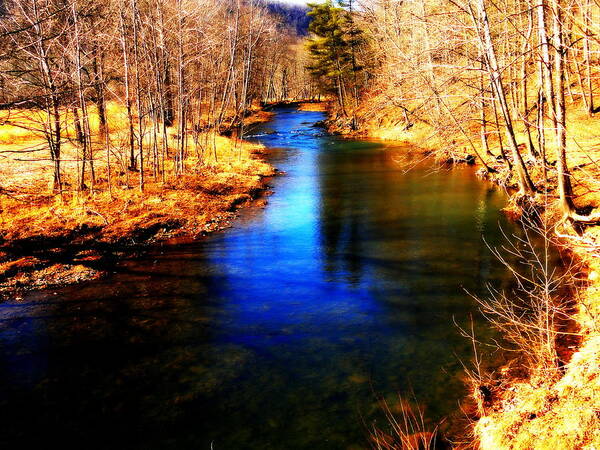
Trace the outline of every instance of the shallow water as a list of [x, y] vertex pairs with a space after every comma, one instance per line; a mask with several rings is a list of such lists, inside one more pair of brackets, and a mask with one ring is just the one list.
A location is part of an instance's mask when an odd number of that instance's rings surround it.
[[408, 148], [395, 148], [374, 142], [348, 140], [327, 135], [311, 125], [324, 117], [321, 113], [281, 108], [273, 121], [253, 130], [254, 138], [273, 149], [270, 158], [287, 175], [273, 179], [274, 194], [265, 208], [244, 209], [232, 229], [210, 236], [196, 244], [164, 247], [145, 256], [120, 263], [110, 278], [60, 290], [31, 294], [24, 302], [0, 304], [0, 444], [24, 447], [60, 442], [63, 447], [100, 448], [288, 449], [299, 448], [339, 449], [368, 447], [368, 429], [375, 420], [385, 426], [377, 399], [384, 396], [393, 405], [398, 393], [419, 400], [432, 423], [456, 411], [464, 392], [460, 360], [469, 361], [472, 345], [460, 335], [452, 320], [465, 326], [473, 313], [478, 337], [489, 340], [494, 334], [477, 314], [476, 304], [466, 292], [485, 295], [487, 283], [508, 286], [511, 278], [487, 248], [503, 242], [500, 226], [509, 234], [516, 229], [499, 214], [506, 196], [489, 184], [477, 179], [470, 168], [432, 171], [430, 163], [418, 164], [409, 171], [401, 170], [416, 163]]

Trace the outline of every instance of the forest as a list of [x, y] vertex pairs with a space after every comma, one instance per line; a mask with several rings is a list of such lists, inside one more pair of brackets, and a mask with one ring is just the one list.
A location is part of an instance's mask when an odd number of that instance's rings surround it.
[[[91, 185], [95, 180], [94, 161], [97, 146], [103, 146], [110, 158], [109, 143], [102, 141], [111, 134], [106, 111], [117, 98], [126, 117], [128, 156], [114, 155], [126, 162], [129, 169], [140, 167], [139, 187], [144, 189], [144, 142], [148, 136], [152, 151], [149, 164], [155, 177], [164, 172], [165, 157], [169, 149], [167, 130], [177, 122], [177, 132], [181, 137], [176, 145], [174, 171], [183, 173], [188, 146], [188, 128], [194, 130], [192, 140], [197, 141], [199, 133], [206, 129], [221, 131], [226, 127], [241, 124], [254, 102], [309, 96], [310, 84], [296, 75], [303, 70], [297, 58], [290, 58], [288, 53], [294, 34], [268, 12], [264, 5], [214, 2], [141, 3], [118, 2], [100, 5], [95, 2], [15, 2], [6, 6], [10, 12], [2, 21], [3, 35], [2, 109], [7, 112], [2, 123], [41, 135], [48, 146], [53, 164], [53, 191], [62, 191], [61, 153], [64, 136], [70, 132], [81, 146], [81, 168], [75, 185], [84, 191], [87, 178]], [[35, 106], [46, 113], [41, 117], [28, 117], [29, 110], [19, 111], [18, 107]], [[92, 128], [92, 114], [97, 123]]]
[[[355, 16], [328, 4], [313, 13], [324, 21], [316, 20], [310, 25], [318, 37], [309, 46], [319, 62], [312, 74], [326, 79], [328, 90], [336, 99], [336, 125], [360, 131], [395, 129], [401, 137], [426, 124], [434, 130], [432, 139], [449, 139], [452, 143], [445, 151], [472, 154], [490, 175], [506, 168], [504, 183], [515, 184], [522, 198], [538, 192], [535, 183], [552, 183], [559, 194], [562, 212], [567, 219], [584, 223], [596, 223], [599, 216], [577, 213], [571, 172], [567, 163], [567, 147], [573, 146], [583, 161], [576, 165], [581, 177], [593, 179], [578, 182], [594, 192], [594, 143], [585, 132], [594, 126], [593, 117], [598, 111], [593, 99], [597, 76], [594, 66], [595, 27], [592, 17], [598, 12], [594, 3], [563, 5], [558, 3], [533, 5], [519, 3], [489, 6], [484, 2], [445, 5], [418, 3], [409, 7], [398, 2], [368, 2]], [[496, 167], [499, 160], [504, 168]]]
[[[261, 2], [183, 1], [148, 2], [42, 1], [5, 2], [5, 13], [0, 22], [0, 136], [2, 164], [3, 239], [10, 254], [5, 257], [5, 272], [44, 270], [53, 261], [28, 254], [26, 249], [40, 234], [58, 241], [69, 242], [73, 232], [88, 242], [80, 247], [136, 242], [185, 229], [187, 234], [201, 234], [226, 218], [227, 212], [261, 189], [263, 176], [271, 174], [271, 167], [250, 156], [261, 148], [242, 141], [246, 125], [270, 117], [260, 105], [292, 99], [313, 97], [314, 83], [304, 71], [305, 54], [295, 28]], [[66, 276], [78, 279], [94, 275], [95, 271], [76, 264], [66, 270]], [[36, 286], [35, 274], [20, 284]], [[65, 270], [47, 276], [50, 285]], [[59, 252], [80, 252], [65, 245]]]
[[[594, 448], [600, 444], [600, 282], [600, 126], [600, 3], [594, 0], [326, 0], [301, 5], [264, 0], [2, 0], [0, 4], [0, 293], [7, 302], [27, 302], [31, 293], [107, 278], [120, 261], [171, 242], [198, 242], [215, 231], [237, 226], [241, 206], [266, 207], [269, 194], [277, 200], [279, 179], [298, 177], [278, 152], [288, 147], [309, 152], [321, 141], [314, 178], [320, 180], [320, 232], [339, 225], [340, 236], [324, 243], [337, 249], [337, 239], [364, 240], [380, 237], [361, 235], [356, 222], [364, 210], [351, 214], [349, 232], [323, 212], [332, 200], [335, 214], [345, 215], [345, 178], [329, 184], [326, 163], [338, 149], [356, 142], [389, 148], [395, 171], [409, 172], [414, 165], [400, 149], [409, 148], [417, 169], [426, 161], [437, 172], [472, 169], [477, 178], [507, 195], [501, 214], [522, 230], [502, 245], [484, 243], [517, 286], [503, 291], [489, 285], [490, 295], [471, 294], [476, 312], [504, 337], [496, 349], [518, 354], [500, 367], [487, 368], [481, 360], [473, 322], [456, 326], [474, 357], [461, 371], [469, 398], [468, 424], [458, 438], [417, 408], [384, 405], [386, 425], [368, 425], [368, 446], [379, 449], [430, 448]], [[281, 221], [302, 227], [298, 218], [310, 202], [301, 196], [289, 197], [297, 209]], [[429, 189], [415, 181], [415, 200]], [[280, 240], [267, 250], [276, 262]], [[306, 113], [289, 127], [283, 118]], [[552, 267], [553, 254], [560, 254], [561, 270]], [[302, 296], [285, 290], [287, 278], [274, 291]], [[369, 180], [355, 186], [368, 192]], [[357, 156], [349, 152], [347, 170]], [[451, 219], [439, 216], [441, 228]], [[241, 260], [258, 251], [251, 247]], [[339, 201], [326, 196], [339, 191]]]

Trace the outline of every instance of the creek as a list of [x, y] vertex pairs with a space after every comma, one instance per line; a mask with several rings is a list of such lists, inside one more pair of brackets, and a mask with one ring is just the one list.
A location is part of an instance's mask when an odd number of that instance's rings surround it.
[[123, 260], [107, 278], [75, 286], [29, 294], [23, 301], [0, 304], [0, 442], [23, 448], [59, 442], [63, 448], [326, 449], [367, 448], [371, 424], [387, 425], [378, 400], [385, 397], [393, 409], [400, 396], [419, 402], [430, 424], [455, 414], [466, 392], [461, 361], [468, 363], [472, 357], [471, 341], [461, 336], [456, 324], [470, 328], [469, 316], [479, 339], [490, 340], [496, 337], [469, 294], [486, 296], [488, 284], [500, 289], [511, 286], [511, 276], [488, 248], [503, 244], [505, 234], [518, 233], [519, 229], [499, 212], [507, 200], [504, 192], [477, 178], [470, 167], [438, 168], [408, 147], [331, 136], [314, 126], [325, 114], [283, 107], [270, 122], [251, 129], [249, 138], [269, 147], [269, 160], [286, 174], [271, 180], [274, 192], [265, 208], [244, 208], [232, 228], [191, 243], [158, 247], [142, 256]]

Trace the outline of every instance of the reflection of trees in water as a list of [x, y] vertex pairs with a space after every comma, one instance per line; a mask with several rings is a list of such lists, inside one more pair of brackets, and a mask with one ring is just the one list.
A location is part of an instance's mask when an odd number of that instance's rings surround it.
[[[486, 245], [497, 245], [501, 236], [498, 225], [499, 196], [488, 185], [461, 171], [437, 174], [431, 174], [418, 167], [405, 175], [391, 167], [385, 152], [354, 151], [344, 152], [323, 150], [319, 158], [321, 193], [319, 228], [325, 269], [333, 278], [346, 277], [354, 283], [363, 281], [367, 272], [373, 277], [400, 281], [407, 293], [416, 293], [427, 287], [443, 288], [447, 277], [457, 277], [459, 284], [477, 288], [499, 276], [500, 266]], [[474, 216], [473, 204], [479, 205]]]
[[[499, 221], [512, 231], [514, 227], [497, 215], [503, 199], [495, 190], [465, 171], [431, 173], [419, 168], [405, 174], [390, 167], [384, 152], [355, 150], [337, 151], [327, 149], [321, 152], [319, 160], [321, 195], [319, 225], [324, 268], [333, 280], [348, 278], [352, 285], [362, 284], [380, 302], [383, 312], [379, 315], [383, 327], [401, 331], [401, 336], [387, 341], [384, 349], [374, 340], [371, 347], [378, 365], [371, 374], [373, 386], [412, 387], [422, 401], [434, 400], [429, 412], [434, 416], [445, 413], [451, 408], [446, 402], [456, 402], [456, 393], [462, 391], [461, 368], [455, 355], [467, 360], [470, 354], [469, 345], [452, 324], [453, 318], [465, 327], [470, 313], [477, 315], [477, 307], [463, 290], [478, 294], [485, 292], [488, 282], [500, 288], [510, 286], [510, 276], [486, 246], [500, 246], [503, 238], [499, 228]], [[485, 341], [497, 336], [480, 317], [475, 324], [478, 337]]]
[[360, 234], [364, 235], [366, 230], [360, 230], [364, 225], [359, 216], [355, 211], [361, 199], [349, 193], [348, 177], [328, 175], [319, 178], [322, 184], [320, 190], [322, 197], [319, 214], [320, 218], [319, 224], [320, 230], [321, 245], [324, 257], [324, 270], [334, 277], [345, 272], [349, 282], [360, 280], [362, 269], [360, 254], [361, 249]]
[[[319, 220], [321, 247], [324, 258], [324, 270], [334, 278], [342, 277], [352, 284], [359, 283], [364, 276], [365, 242], [371, 239], [379, 239], [379, 234], [382, 230], [378, 218], [384, 215], [386, 211], [378, 211], [380, 200], [373, 197], [373, 178], [384, 174], [384, 167], [378, 159], [379, 152], [368, 154], [363, 153], [353, 154], [326, 149], [319, 153], [318, 163], [321, 173], [319, 177], [321, 201], [320, 200]], [[385, 190], [392, 188], [392, 183], [378, 183], [383, 190], [378, 196], [387, 197]]]
[[[477, 286], [482, 286], [489, 281], [495, 260], [497, 262], [486, 244], [488, 239], [487, 232], [490, 225], [490, 203], [496, 191], [481, 181], [481, 187], [479, 191], [477, 206], [475, 213], [475, 224], [478, 242], [476, 264], [476, 278], [475, 282]], [[497, 217], [497, 210], [492, 210], [492, 216]], [[495, 225], [500, 227], [500, 224]]]

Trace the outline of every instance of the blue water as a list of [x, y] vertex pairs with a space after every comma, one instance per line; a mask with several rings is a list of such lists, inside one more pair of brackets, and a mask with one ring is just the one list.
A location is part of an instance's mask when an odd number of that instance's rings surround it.
[[516, 229], [499, 214], [505, 195], [474, 176], [470, 168], [432, 170], [432, 162], [419, 163], [409, 148], [333, 137], [313, 126], [324, 114], [281, 108], [273, 121], [250, 130], [251, 136], [271, 149], [269, 159], [286, 174], [271, 180], [274, 192], [265, 208], [245, 208], [233, 228], [192, 244], [162, 247], [144, 256], [123, 261], [107, 279], [26, 297], [25, 302], [0, 304], [0, 444], [25, 447], [58, 443], [64, 448], [325, 449], [367, 448], [369, 430], [374, 423], [387, 427], [378, 400], [385, 397], [393, 408], [400, 394], [420, 404], [430, 425], [455, 416], [465, 392], [461, 363], [471, 359], [471, 343], [460, 336], [454, 322], [466, 326], [472, 314], [478, 336], [485, 341], [495, 335], [477, 313], [477, 305], [467, 293], [485, 295], [486, 285], [509, 286], [510, 276], [487, 249], [502, 242], [501, 226], [508, 235]]

